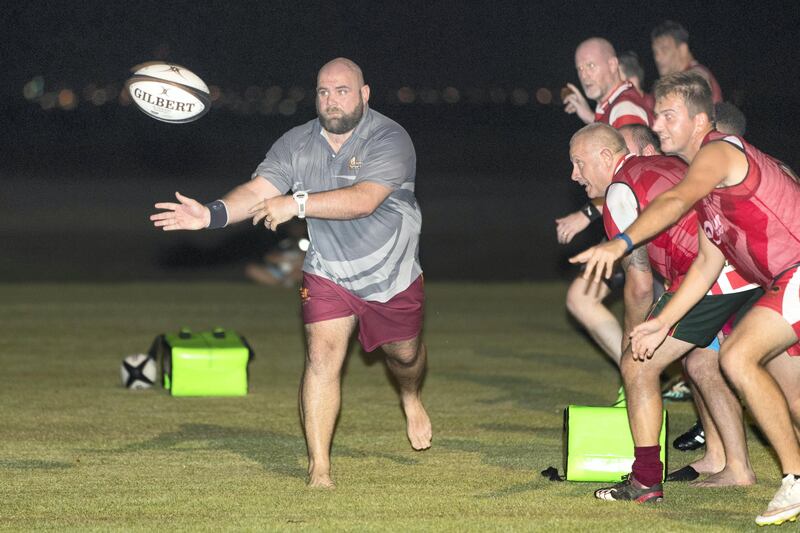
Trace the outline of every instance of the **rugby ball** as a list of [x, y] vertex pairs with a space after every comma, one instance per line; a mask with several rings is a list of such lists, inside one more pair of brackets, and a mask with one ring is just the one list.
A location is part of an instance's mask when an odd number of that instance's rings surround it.
[[210, 96], [208, 87], [201, 78], [185, 67], [171, 63], [151, 62], [133, 68], [133, 75], [126, 83], [126, 87], [133, 101], [139, 109], [152, 118], [169, 123], [187, 123], [198, 119], [208, 112], [210, 105]]
[[122, 385], [129, 389], [135, 390], [151, 388], [156, 381], [157, 375], [157, 365], [155, 359], [147, 354], [140, 353], [127, 356], [123, 359], [120, 370]]

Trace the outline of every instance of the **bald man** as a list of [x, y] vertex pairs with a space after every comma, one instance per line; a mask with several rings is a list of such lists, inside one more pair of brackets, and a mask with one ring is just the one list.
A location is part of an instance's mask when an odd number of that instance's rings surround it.
[[[647, 126], [652, 125], [652, 112], [643, 95], [639, 93], [630, 81], [623, 80], [619, 67], [619, 61], [613, 46], [605, 39], [594, 37], [581, 42], [575, 53], [575, 65], [581, 85], [586, 96], [585, 99], [577, 87], [570, 83], [566, 85], [572, 93], [564, 98], [566, 113], [577, 114], [584, 123], [602, 122], [616, 128], [629, 124], [641, 124]], [[591, 110], [586, 98], [597, 101], [596, 110]]]
[[[715, 357], [715, 352], [701, 348], [709, 345], [728, 318], [747, 303], [763, 294], [756, 285], [748, 284], [731, 267], [720, 274], [715, 284], [697, 307], [683, 317], [656, 354], [647, 364], [633, 356], [629, 346], [624, 347], [620, 365], [627, 398], [627, 406], [634, 447], [635, 460], [632, 466], [632, 475], [621, 483], [596, 491], [596, 498], [610, 501], [633, 500], [642, 503], [663, 500], [662, 471], [658, 439], [662, 423], [662, 407], [659, 386], [659, 374], [672, 362], [693, 351], [707, 352], [699, 359]], [[580, 129], [570, 141], [570, 158], [573, 164], [572, 179], [583, 185], [591, 198], [605, 195], [603, 219], [607, 236], [611, 239], [619, 238], [653, 199], [682, 181], [688, 165], [678, 158], [662, 156], [638, 157], [629, 154], [623, 136], [609, 125], [593, 124]], [[691, 212], [643, 246], [638, 247], [621, 262], [626, 274], [624, 294], [625, 310], [624, 318], [625, 342], [633, 328], [644, 321], [649, 312], [656, 316], [682, 282], [698, 251], [696, 214]], [[724, 467], [729, 469], [729, 480], [715, 484], [753, 484], [754, 477], [748, 458], [738, 401], [726, 384], [718, 365], [708, 365], [703, 379], [696, 382], [711, 416], [719, 422], [725, 455], [714, 464], [711, 458], [697, 466], [705, 473], [716, 473]], [[669, 289], [652, 310], [652, 268], [667, 281]]]
[[407, 436], [415, 451], [430, 448], [432, 437], [431, 422], [419, 396], [426, 367], [426, 348], [421, 339], [424, 297], [422, 270], [417, 256], [422, 215], [414, 195], [416, 156], [410, 137], [400, 125], [368, 107], [370, 92], [359, 67], [349, 59], [337, 58], [324, 65], [318, 74], [316, 96], [318, 118], [290, 130], [274, 143], [250, 181], [232, 190], [221, 199], [204, 205], [177, 192], [178, 203], [158, 203], [155, 207], [164, 211], [150, 216], [155, 225], [166, 231], [221, 228], [250, 218], [253, 224], [263, 223], [270, 230], [295, 217], [306, 218], [311, 242], [305, 258], [300, 294], [307, 349], [300, 391], [300, 413], [309, 455], [309, 487], [332, 488], [330, 450], [340, 406], [341, 373], [351, 337], [358, 328], [358, 340], [367, 352], [381, 348], [386, 355], [386, 364], [396, 380], [407, 425]]
[[770, 375], [766, 366], [777, 360], [785, 349], [799, 355], [800, 325], [800, 294], [800, 220], [796, 215], [796, 207], [800, 202], [800, 188], [797, 175], [783, 163], [763, 153], [739, 137], [715, 131], [712, 124], [713, 107], [710, 87], [702, 76], [693, 72], [680, 72], [661, 78], [655, 86], [657, 120], [655, 127], [665, 151], [676, 154], [691, 164], [686, 177], [677, 185], [654, 200], [617, 240], [594, 247], [570, 260], [587, 264], [586, 277], [591, 280], [610, 274], [614, 261], [667, 227], [686, 213], [695, 212], [703, 231], [698, 232], [698, 256], [676, 294], [655, 319], [640, 325], [632, 331], [632, 349], [636, 358], [655, 361], [666, 334], [685, 312], [701, 300], [711, 281], [724, 267], [726, 258], [736, 265], [742, 276], [759, 284], [766, 292], [743, 317], [722, 345], [719, 365], [744, 401], [777, 455], [783, 474], [781, 486], [765, 511], [755, 518], [758, 525], [779, 524], [800, 516], [800, 445], [793, 430], [790, 409], [798, 403], [797, 378], [787, 390], [781, 380], [788, 374], [784, 369], [779, 380]]

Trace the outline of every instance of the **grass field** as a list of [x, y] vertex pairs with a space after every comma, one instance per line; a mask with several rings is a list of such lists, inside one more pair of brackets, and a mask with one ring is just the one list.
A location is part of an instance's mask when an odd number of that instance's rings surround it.
[[[332, 451], [336, 491], [308, 490], [304, 485], [306, 458], [296, 407], [303, 348], [296, 292], [231, 283], [61, 284], [0, 285], [0, 334], [2, 424], [0, 428], [0, 528], [8, 530], [171, 530], [190, 531], [223, 530], [477, 531], [481, 530], [736, 531], [755, 529], [752, 518], [762, 510], [778, 486], [780, 472], [769, 450], [749, 431], [749, 445], [759, 485], [740, 489], [693, 489], [681, 484], [667, 485], [667, 501], [656, 507], [598, 502], [590, 494], [599, 484], [547, 482], [538, 472], [551, 465], [562, 469], [562, 409], [566, 404], [603, 405], [614, 400], [618, 383], [614, 370], [566, 318], [563, 303], [565, 284], [427, 284], [426, 338], [429, 348], [429, 372], [423, 396], [434, 424], [434, 446], [425, 453], [413, 453], [405, 437], [404, 421], [381, 359], [352, 347], [344, 380], [342, 412]], [[219, 325], [244, 333], [255, 349], [250, 395], [243, 398], [171, 398], [160, 389], [132, 392], [119, 385], [119, 363], [124, 355], [147, 350], [154, 335], [186, 325], [198, 330]], [[669, 404], [671, 440], [695, 420], [689, 404]], [[681, 467], [697, 455], [672, 452], [669, 468]]]

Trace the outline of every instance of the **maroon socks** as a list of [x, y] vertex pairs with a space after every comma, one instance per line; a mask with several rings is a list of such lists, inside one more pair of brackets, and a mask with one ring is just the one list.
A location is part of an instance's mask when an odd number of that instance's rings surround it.
[[635, 459], [632, 467], [632, 471], [634, 479], [645, 486], [649, 487], [662, 481], [663, 473], [663, 465], [660, 459], [660, 445], [653, 446], [635, 447], [634, 452]]

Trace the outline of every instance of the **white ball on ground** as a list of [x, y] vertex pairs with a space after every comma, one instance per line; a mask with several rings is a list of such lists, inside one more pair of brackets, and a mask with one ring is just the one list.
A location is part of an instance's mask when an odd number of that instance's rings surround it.
[[120, 368], [122, 385], [133, 390], [150, 388], [155, 384], [157, 377], [157, 365], [155, 359], [146, 354], [132, 354], [124, 358]]

